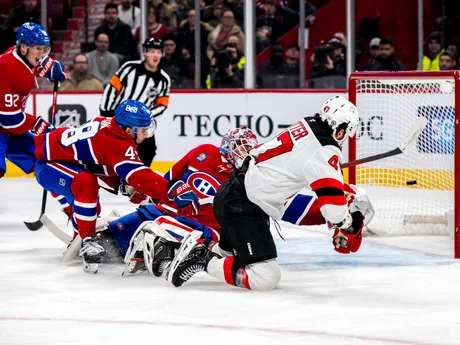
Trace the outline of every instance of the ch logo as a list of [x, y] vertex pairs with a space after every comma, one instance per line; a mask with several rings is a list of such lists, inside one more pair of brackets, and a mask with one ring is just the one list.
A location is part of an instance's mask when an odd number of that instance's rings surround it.
[[66, 184], [66, 183], [65, 179], [61, 178], [59, 179], [59, 183], [61, 186], [65, 186]]

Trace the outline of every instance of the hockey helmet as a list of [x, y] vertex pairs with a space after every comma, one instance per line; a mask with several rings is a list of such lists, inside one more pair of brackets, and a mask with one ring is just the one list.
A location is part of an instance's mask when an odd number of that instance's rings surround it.
[[146, 38], [142, 46], [143, 47], [143, 51], [144, 53], [147, 52], [152, 49], [157, 49], [161, 51], [163, 56], [164, 54], [164, 45], [162, 40], [157, 38]]
[[118, 106], [115, 110], [115, 121], [121, 128], [125, 129], [129, 127], [133, 130], [134, 134], [138, 132], [140, 128], [149, 128], [149, 136], [153, 135], [154, 125], [155, 127], [155, 121], [152, 117], [151, 111], [146, 105], [139, 101], [135, 100], [126, 100], [121, 103]]
[[[341, 145], [349, 137], [353, 137], [356, 133], [359, 122], [359, 113], [356, 106], [341, 96], [334, 96], [328, 100], [323, 104], [319, 113], [320, 118], [329, 125], [332, 130], [332, 134], [335, 140]], [[345, 132], [344, 137], [340, 140], [335, 137], [335, 134], [344, 128]]]
[[44, 46], [44, 55], [48, 55], [51, 49], [50, 46], [50, 40], [49, 36], [47, 32], [41, 25], [34, 23], [30, 22], [26, 22], [20, 26], [16, 33], [16, 45], [20, 46], [21, 43], [25, 43], [29, 48], [33, 45], [37, 45]]
[[230, 129], [224, 136], [221, 143], [220, 150], [221, 155], [236, 168], [240, 168], [242, 163], [247, 156], [249, 151], [256, 146], [258, 142], [256, 136], [253, 131], [246, 126], [242, 126]]

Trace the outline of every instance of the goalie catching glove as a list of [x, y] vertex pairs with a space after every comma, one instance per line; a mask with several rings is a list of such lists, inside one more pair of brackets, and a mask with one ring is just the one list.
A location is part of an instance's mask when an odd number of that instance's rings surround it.
[[179, 209], [178, 214], [186, 216], [194, 216], [198, 214], [200, 206], [198, 197], [193, 191], [189, 185], [181, 180], [173, 179], [168, 184], [168, 195], [169, 199], [175, 202]]
[[364, 226], [364, 217], [361, 212], [357, 211], [352, 213], [351, 214], [351, 225], [345, 228], [336, 226], [334, 233], [332, 242], [334, 246], [334, 250], [342, 254], [348, 254], [352, 252], [357, 252], [360, 247], [362, 240], [362, 230]]

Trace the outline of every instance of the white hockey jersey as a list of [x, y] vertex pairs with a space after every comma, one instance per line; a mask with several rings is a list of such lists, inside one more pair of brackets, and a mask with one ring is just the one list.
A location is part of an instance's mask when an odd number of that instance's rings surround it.
[[288, 128], [272, 140], [249, 151], [252, 158], [245, 176], [245, 187], [249, 200], [259, 206], [266, 213], [275, 220], [280, 220], [284, 211], [283, 204], [306, 186], [315, 192], [317, 196], [321, 212], [324, 218], [334, 224], [340, 223], [346, 219], [348, 212], [347, 202], [344, 195], [343, 178], [340, 167], [342, 159], [342, 153], [339, 146], [330, 134], [329, 127], [317, 118], [309, 117], [302, 120]]

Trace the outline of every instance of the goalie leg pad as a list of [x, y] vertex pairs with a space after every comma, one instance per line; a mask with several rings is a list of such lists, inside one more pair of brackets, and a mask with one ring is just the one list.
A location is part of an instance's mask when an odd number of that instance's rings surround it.
[[108, 228], [111, 231], [113, 238], [116, 242], [123, 256], [126, 254], [130, 245], [130, 242], [136, 230], [140, 227], [144, 220], [139, 212], [136, 211], [121, 217], [109, 223]]
[[140, 207], [134, 212], [128, 214], [110, 222], [107, 228], [111, 231], [113, 238], [116, 242], [123, 256], [125, 255], [130, 245], [130, 242], [135, 233], [138, 229], [142, 228], [146, 225], [141, 226], [144, 222], [148, 223], [163, 215], [160, 211], [156, 210], [153, 206], [149, 205], [145, 205]]

